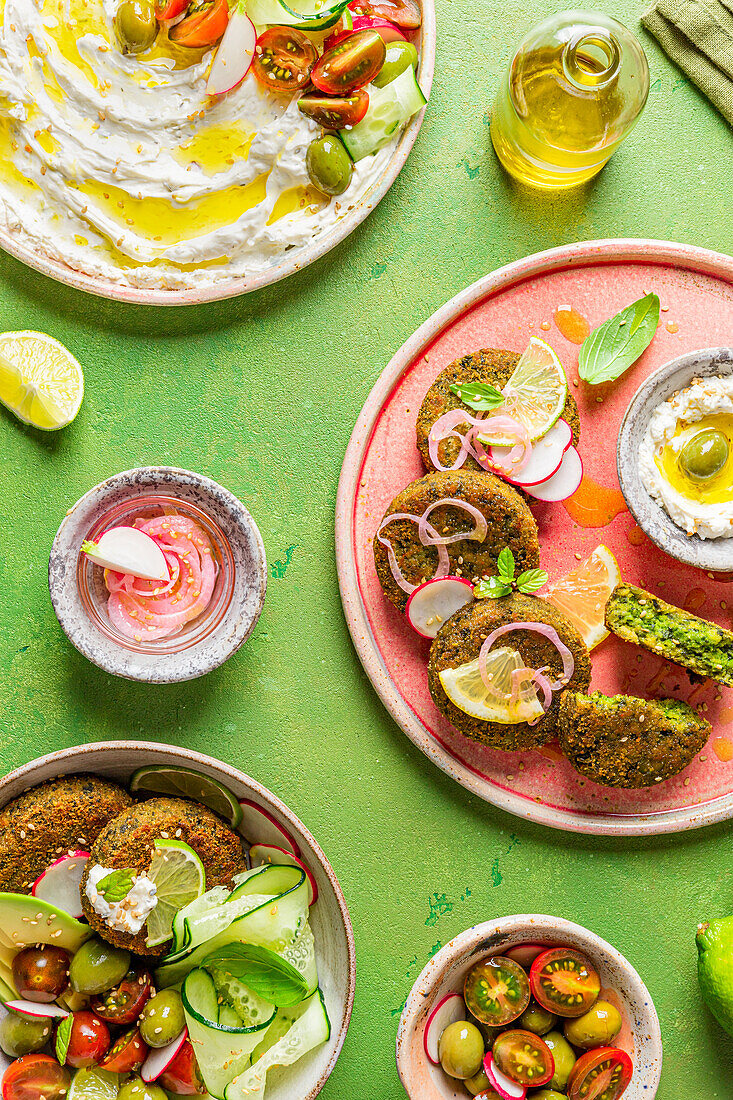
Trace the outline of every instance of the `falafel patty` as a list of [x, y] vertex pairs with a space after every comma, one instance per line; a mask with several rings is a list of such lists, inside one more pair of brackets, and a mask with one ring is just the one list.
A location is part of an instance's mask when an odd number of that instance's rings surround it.
[[66, 852], [77, 850], [88, 850], [104, 827], [133, 803], [130, 795], [114, 782], [91, 775], [81, 774], [53, 779], [26, 791], [0, 810], [0, 890], [21, 893], [30, 893], [34, 881], [53, 862]]
[[[496, 574], [498, 554], [506, 545], [513, 551], [518, 571], [539, 566], [539, 544], [536, 524], [528, 505], [510, 485], [491, 474], [459, 470], [454, 472], [432, 472], [407, 486], [391, 503], [385, 514], [404, 513], [420, 517], [429, 505], [450, 498], [464, 500], [478, 509], [487, 518], [488, 530], [483, 542], [462, 539], [447, 546], [451, 573], [472, 580]], [[411, 584], [418, 585], [433, 576], [438, 564], [438, 550], [434, 547], [421, 545], [417, 523], [402, 519], [389, 524], [381, 534], [391, 543], [401, 572]], [[437, 506], [430, 514], [429, 521], [439, 534], [447, 536], [475, 529], [475, 520], [469, 513], [453, 505]], [[409, 597], [397, 584], [390, 569], [387, 549], [375, 536], [373, 545], [376, 570], [385, 596], [402, 611]]]
[[131, 869], [140, 874], [149, 871], [156, 839], [176, 839], [185, 842], [196, 852], [204, 865], [206, 889], [229, 884], [233, 875], [245, 869], [246, 864], [242, 838], [233, 832], [212, 812], [198, 803], [178, 798], [158, 797], [136, 804], [117, 816], [101, 831], [91, 849], [90, 858], [81, 883], [81, 899], [84, 913], [92, 928], [107, 941], [142, 955], [166, 954], [167, 946], [147, 947], [145, 925], [135, 937], [108, 926], [92, 907], [86, 894], [86, 886], [89, 870], [97, 864], [113, 869], [122, 868]]
[[562, 695], [559, 716], [559, 736], [561, 748], [574, 768], [588, 779], [608, 787], [637, 788], [653, 786], [681, 772], [704, 746], [712, 730], [712, 726], [685, 702], [671, 699], [648, 700], [626, 695], [608, 697], [597, 691], [587, 695], [569, 691]]
[[[431, 646], [428, 670], [429, 689], [437, 707], [462, 734], [492, 747], [509, 751], [536, 748], [556, 736], [561, 698], [567, 689], [585, 691], [589, 685], [591, 669], [588, 650], [576, 629], [558, 609], [540, 598], [515, 593], [499, 599], [476, 600], [460, 609], [443, 625]], [[446, 695], [438, 674], [445, 669], [458, 667], [476, 659], [486, 637], [502, 625], [518, 622], [536, 622], [552, 626], [574, 657], [574, 669], [567, 687], [554, 692], [550, 708], [534, 726], [527, 723], [506, 724], [475, 718], [460, 710]], [[528, 668], [537, 669], [548, 668], [547, 677], [556, 682], [563, 674], [563, 663], [556, 647], [542, 635], [530, 630], [519, 630], [504, 636], [497, 644], [510, 646], [518, 651]]]
[[[430, 458], [428, 440], [430, 431], [440, 416], [453, 409], [463, 408], [475, 416], [480, 414], [463, 403], [450, 387], [456, 385], [479, 382], [490, 384], [500, 389], [507, 384], [521, 357], [517, 352], [490, 348], [481, 350], [465, 356], [448, 365], [438, 376], [426, 394], [419, 412], [416, 425], [417, 443], [425, 468], [430, 471], [435, 468]], [[571, 429], [574, 446], [578, 444], [580, 432], [580, 417], [575, 400], [569, 389], [562, 415]], [[438, 454], [443, 466], [449, 466], [457, 460], [461, 442], [454, 438], [449, 438], [439, 443]], [[477, 471], [482, 467], [468, 454], [461, 469]]]

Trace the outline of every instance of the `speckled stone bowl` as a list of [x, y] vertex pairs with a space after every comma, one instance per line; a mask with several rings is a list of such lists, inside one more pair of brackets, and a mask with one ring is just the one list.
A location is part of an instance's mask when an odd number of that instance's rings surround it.
[[630, 402], [619, 431], [617, 449], [617, 465], [620, 487], [629, 508], [637, 523], [652, 541], [669, 555], [684, 563], [707, 571], [727, 573], [733, 571], [733, 538], [703, 539], [696, 535], [689, 536], [675, 524], [664, 509], [648, 493], [641, 480], [638, 465], [638, 453], [652, 415], [658, 406], [699, 377], [726, 376], [733, 374], [733, 347], [700, 349], [682, 356], [659, 368], [639, 388]]
[[[267, 569], [264, 546], [257, 525], [244, 505], [229, 491], [201, 474], [170, 467], [153, 467], [130, 470], [111, 477], [86, 493], [67, 513], [55, 537], [49, 560], [49, 589], [54, 610], [65, 633], [74, 646], [92, 662], [116, 676], [151, 683], [171, 683], [200, 677], [222, 664], [244, 643], [259, 618], [265, 597]], [[227, 549], [226, 584], [218, 612], [209, 629], [187, 645], [148, 644], [142, 647], [116, 640], [93, 616], [85, 600], [86, 588], [79, 583], [79, 551], [83, 541], [110, 510], [133, 500], [152, 496], [171, 497], [200, 510], [222, 534]]]
[[598, 970], [604, 991], [610, 988], [615, 994], [629, 1030], [624, 1043], [625, 1026], [617, 1042], [630, 1053], [634, 1062], [634, 1074], [623, 1100], [654, 1100], [659, 1085], [662, 1063], [662, 1042], [658, 1017], [649, 992], [634, 968], [614, 947], [587, 929], [561, 918], [544, 915], [512, 915], [485, 922], [465, 931], [447, 944], [429, 961], [412, 988], [401, 1017], [397, 1038], [397, 1069], [410, 1100], [467, 1100], [468, 1095], [462, 1082], [453, 1080], [428, 1060], [423, 1047], [425, 1026], [433, 1010], [448, 993], [461, 992], [467, 971], [483, 957], [500, 954], [521, 943], [575, 947], [586, 954]]

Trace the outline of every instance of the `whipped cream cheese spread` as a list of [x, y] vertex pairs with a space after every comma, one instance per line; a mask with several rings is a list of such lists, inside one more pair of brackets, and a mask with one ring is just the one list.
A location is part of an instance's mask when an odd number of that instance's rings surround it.
[[124, 898], [111, 904], [97, 891], [98, 884], [115, 869], [96, 864], [89, 870], [85, 890], [87, 897], [94, 910], [105, 922], [112, 929], [135, 936], [139, 933], [157, 903], [157, 887], [145, 874], [135, 876], [132, 888]]

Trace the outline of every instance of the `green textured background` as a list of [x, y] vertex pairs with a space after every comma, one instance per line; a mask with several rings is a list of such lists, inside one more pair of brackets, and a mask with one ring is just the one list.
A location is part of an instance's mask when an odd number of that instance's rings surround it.
[[[219, 305], [171, 311], [126, 307], [80, 295], [0, 256], [0, 329], [44, 329], [67, 344], [85, 367], [87, 395], [77, 422], [59, 435], [36, 434], [0, 411], [0, 670], [0, 762], [8, 769], [51, 749], [107, 738], [151, 738], [210, 751], [241, 767], [280, 794], [320, 839], [345, 889], [355, 928], [359, 964], [356, 1006], [344, 1051], [323, 1099], [398, 1100], [403, 1095], [394, 1066], [394, 1037], [401, 1006], [414, 979], [434, 949], [474, 922], [513, 912], [550, 912], [579, 921], [614, 943], [646, 978], [661, 1019], [666, 1053], [660, 1100], [733, 1098], [732, 1045], [705, 1012], [696, 989], [694, 932], [700, 918], [733, 910], [729, 829], [721, 827], [665, 840], [592, 841], [524, 824], [485, 805], [431, 767], [386, 715], [355, 658], [341, 612], [334, 566], [333, 509], [341, 461], [353, 422], [372, 384], [395, 351], [423, 320], [463, 287], [503, 263], [563, 242], [609, 236], [643, 236], [685, 241], [729, 252], [733, 238], [733, 204], [730, 200], [731, 129], [643, 34], [653, 78], [647, 109], [628, 143], [587, 191], [554, 198], [518, 192], [502, 175], [491, 153], [485, 112], [514, 41], [549, 9], [537, 0], [519, 5], [439, 1], [437, 72], [432, 101], [416, 146], [392, 191], [353, 236], [312, 268], [262, 292]], [[46, 574], [49, 545], [66, 508], [97, 481], [122, 469], [154, 463], [173, 463], [209, 474], [243, 498], [261, 527], [271, 569], [265, 610], [250, 643], [221, 670], [189, 685], [151, 688], [113, 679], [90, 665], [66, 642], [49, 605]], [[640, 9], [624, 4], [606, 9], [636, 28]]]

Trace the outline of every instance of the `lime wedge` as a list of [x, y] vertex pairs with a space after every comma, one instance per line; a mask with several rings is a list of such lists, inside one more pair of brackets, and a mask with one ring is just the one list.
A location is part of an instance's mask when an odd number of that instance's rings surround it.
[[[444, 669], [439, 674], [440, 681], [447, 696], [460, 710], [474, 718], [510, 725], [534, 720], [544, 715], [544, 710], [539, 700], [534, 686], [527, 677], [521, 687], [517, 703], [511, 706], [488, 691], [480, 674], [478, 657], [472, 661], [452, 669]], [[487, 673], [498, 694], [511, 694], [511, 673], [522, 668], [526, 666], [518, 652], [508, 646], [490, 650], [487, 656]]]
[[86, 1069], [79, 1069], [75, 1073], [68, 1091], [66, 1100], [116, 1100], [119, 1089], [120, 1075], [93, 1067]]
[[[567, 397], [568, 386], [564, 371], [556, 354], [551, 347], [542, 340], [533, 336], [503, 390], [505, 403], [499, 411], [519, 420], [526, 428], [533, 442], [545, 435], [561, 416]], [[509, 437], [501, 434], [491, 435], [481, 433], [478, 438], [487, 445], [509, 445], [515, 441]]]
[[154, 843], [155, 848], [148, 876], [155, 883], [157, 890], [157, 904], [148, 917], [146, 944], [151, 947], [171, 940], [173, 919], [178, 911], [202, 895], [205, 888], [205, 871], [200, 858], [192, 848], [183, 841], [157, 839]]
[[29, 331], [0, 333], [0, 401], [23, 422], [41, 430], [57, 430], [69, 424], [77, 414], [84, 395], [84, 380], [81, 366], [65, 347], [47, 334]]
[[146, 792], [188, 798], [201, 803], [223, 818], [234, 830], [242, 819], [242, 810], [236, 797], [222, 784], [210, 777], [190, 769], [168, 765], [150, 765], [138, 769], [133, 775], [130, 782], [130, 791], [135, 792]]

